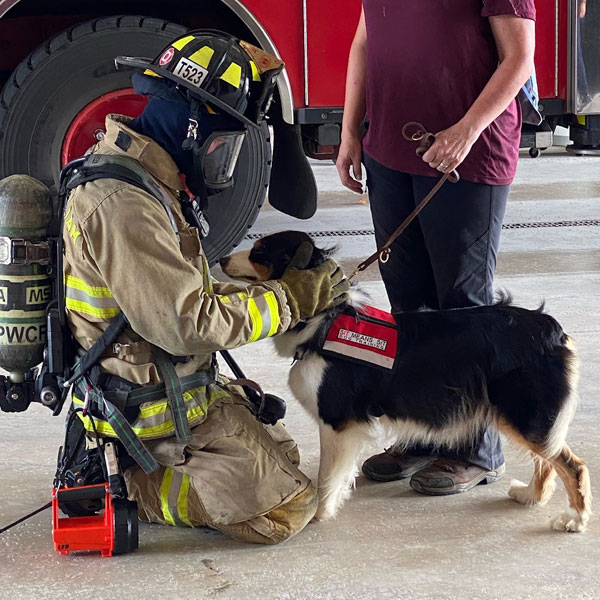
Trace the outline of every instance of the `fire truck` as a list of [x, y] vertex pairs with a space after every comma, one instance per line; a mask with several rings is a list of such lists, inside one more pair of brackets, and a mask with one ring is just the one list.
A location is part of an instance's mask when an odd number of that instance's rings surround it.
[[[316, 187], [307, 158], [334, 159], [340, 136], [347, 57], [362, 3], [358, 0], [106, 0], [92, 3], [79, 0], [0, 0], [0, 75], [5, 83], [0, 98], [0, 176], [26, 172], [51, 185], [56, 183], [61, 166], [79, 156], [104, 135], [104, 118], [108, 112], [137, 116], [147, 101], [131, 90], [130, 73], [114, 69], [115, 55], [153, 56], [187, 28], [213, 28], [229, 32], [283, 58], [286, 65], [271, 112], [269, 129], [249, 134], [235, 173], [235, 186], [223, 192], [207, 211], [212, 230], [205, 247], [211, 263], [240, 242], [255, 219], [269, 189], [269, 201], [278, 209], [300, 218], [312, 217], [316, 204]], [[568, 147], [577, 154], [600, 150], [600, 2], [575, 0], [537, 0], [536, 68], [544, 122], [538, 127], [523, 130], [523, 142], [534, 156], [552, 143], [552, 134], [558, 124], [569, 126], [572, 145]]]

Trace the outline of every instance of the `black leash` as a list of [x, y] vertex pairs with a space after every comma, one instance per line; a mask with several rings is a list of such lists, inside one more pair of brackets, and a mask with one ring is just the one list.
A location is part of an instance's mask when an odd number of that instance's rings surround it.
[[1, 534], [15, 526], [43, 511], [53, 506], [51, 500], [50, 502], [19, 519], [8, 525], [0, 529], [0, 534]]

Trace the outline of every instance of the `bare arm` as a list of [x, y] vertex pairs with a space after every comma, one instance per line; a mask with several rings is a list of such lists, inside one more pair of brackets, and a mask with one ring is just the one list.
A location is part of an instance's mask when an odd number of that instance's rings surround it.
[[[360, 136], [360, 128], [365, 115], [366, 105], [365, 77], [366, 73], [366, 32], [364, 11], [362, 11], [357, 29], [351, 47], [349, 57], [346, 81], [344, 110], [340, 150], [336, 164], [342, 184], [355, 192], [362, 193], [362, 171], [361, 166], [362, 150]], [[350, 175], [350, 165], [352, 167], [354, 178]]]
[[450, 172], [461, 164], [468, 154], [472, 146], [481, 134], [506, 108], [516, 96], [533, 71], [533, 62], [535, 43], [535, 25], [533, 21], [512, 15], [497, 15], [489, 18], [499, 57], [498, 67], [481, 93], [462, 119], [450, 128], [436, 134], [436, 141], [422, 159], [432, 167], [444, 172]]

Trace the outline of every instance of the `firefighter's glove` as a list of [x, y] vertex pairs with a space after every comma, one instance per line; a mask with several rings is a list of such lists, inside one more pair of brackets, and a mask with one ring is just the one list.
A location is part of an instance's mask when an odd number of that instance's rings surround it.
[[292, 317], [290, 327], [294, 327], [299, 321], [308, 319], [328, 308], [336, 306], [346, 301], [348, 297], [349, 283], [345, 278], [341, 269], [334, 260], [330, 259], [316, 267], [302, 270], [289, 267], [280, 280], [286, 294]]

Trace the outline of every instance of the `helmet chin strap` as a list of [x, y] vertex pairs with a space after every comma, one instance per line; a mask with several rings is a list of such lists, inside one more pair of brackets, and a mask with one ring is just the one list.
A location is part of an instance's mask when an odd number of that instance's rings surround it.
[[190, 97], [191, 109], [187, 136], [182, 145], [183, 151], [192, 151], [193, 173], [186, 173], [186, 184], [195, 197], [191, 200], [184, 192], [180, 199], [184, 216], [190, 225], [197, 228], [201, 239], [206, 237], [209, 232], [209, 225], [203, 213], [208, 208], [208, 190], [204, 179], [201, 161], [201, 142], [198, 138], [198, 120], [200, 116], [201, 105], [195, 98]]

